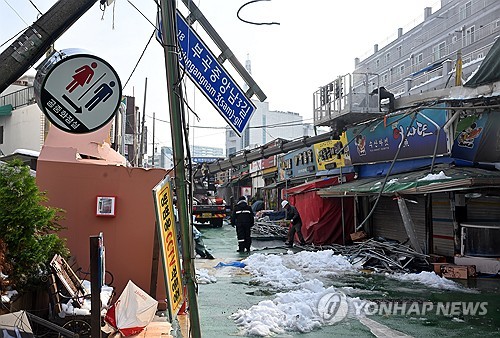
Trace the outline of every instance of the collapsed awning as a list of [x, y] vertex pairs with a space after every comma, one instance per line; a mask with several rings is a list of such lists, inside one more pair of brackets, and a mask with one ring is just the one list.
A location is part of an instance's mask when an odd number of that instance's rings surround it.
[[[401, 194], [417, 194], [464, 190], [474, 188], [483, 188], [500, 187], [500, 172], [468, 167], [451, 167], [447, 165], [435, 166], [433, 174], [430, 174], [429, 169], [411, 172], [402, 173], [389, 176], [383, 190], [382, 194], [386, 195]], [[361, 179], [335, 186], [318, 190], [318, 194], [323, 197], [357, 196], [379, 194], [385, 177], [378, 177]]]
[[500, 39], [497, 39], [482, 62], [479, 68], [475, 73], [464, 85], [464, 87], [472, 87], [474, 88], [478, 86], [495, 82], [500, 80]]
[[351, 181], [354, 177], [354, 172], [346, 175], [324, 178], [304, 183], [300, 185], [290, 188], [285, 191], [286, 194], [298, 194], [303, 193], [309, 191], [317, 190], [331, 186], [337, 185], [341, 183], [341, 181], [346, 182]]

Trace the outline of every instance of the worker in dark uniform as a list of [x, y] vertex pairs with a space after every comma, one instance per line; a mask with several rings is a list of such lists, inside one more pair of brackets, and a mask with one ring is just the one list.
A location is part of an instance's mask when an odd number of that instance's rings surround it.
[[281, 202], [282, 207], [286, 210], [286, 220], [290, 220], [291, 225], [287, 236], [288, 240], [285, 244], [290, 247], [292, 247], [294, 242], [295, 234], [296, 232], [298, 236], [301, 245], [305, 245], [306, 243], [301, 232], [302, 222], [300, 215], [296, 207], [292, 206], [286, 199]]
[[244, 252], [245, 250], [250, 253], [251, 239], [251, 228], [254, 224], [254, 214], [251, 207], [247, 203], [245, 196], [241, 196], [238, 201], [233, 211], [231, 218], [231, 225], [236, 228], [237, 235], [238, 241], [238, 252]]
[[371, 95], [375, 94], [379, 94], [379, 100], [388, 99], [389, 99], [388, 110], [389, 114], [390, 113], [394, 112], [395, 108], [395, 96], [384, 87], [382, 86], [381, 88], [375, 89], [370, 93]]

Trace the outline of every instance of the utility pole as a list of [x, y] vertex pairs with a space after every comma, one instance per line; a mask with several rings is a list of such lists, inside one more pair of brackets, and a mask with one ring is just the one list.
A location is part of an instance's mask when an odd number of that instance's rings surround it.
[[140, 165], [142, 168], [143, 164], [143, 158], [147, 148], [144, 144], [145, 123], [145, 115], [146, 103], [147, 83], [147, 78], [145, 78], [145, 89], [144, 94], [143, 111], [142, 118], [141, 137], [140, 142], [139, 157]]
[[127, 116], [126, 112], [127, 110], [127, 106], [125, 105], [120, 104], [121, 118], [121, 153], [125, 158], [125, 147], [126, 147], [125, 143], [126, 123]]
[[[152, 140], [152, 149], [153, 147], [152, 156], [152, 166], [154, 169], [155, 165], [155, 155], [156, 151], [155, 142], [155, 112], [153, 112], [153, 123]], [[161, 162], [161, 157], [160, 160]]]
[[172, 139], [175, 174], [175, 185], [181, 231], [182, 253], [182, 261], [187, 290], [187, 295], [189, 307], [190, 331], [191, 336], [195, 338], [201, 338], [201, 333], [196, 290], [194, 263], [192, 257], [193, 250], [192, 245], [192, 231], [188, 211], [188, 199], [186, 183], [186, 173], [184, 161], [184, 144], [182, 118], [182, 88], [179, 79], [179, 65], [176, 29], [176, 0], [161, 0], [162, 28], [163, 46], [164, 50], [169, 103], [170, 123]]
[[44, 14], [29, 27], [6, 49], [0, 55], [0, 94], [11, 84], [28, 71], [33, 64], [37, 62], [56, 40], [98, 1], [96, 0], [59, 0]]

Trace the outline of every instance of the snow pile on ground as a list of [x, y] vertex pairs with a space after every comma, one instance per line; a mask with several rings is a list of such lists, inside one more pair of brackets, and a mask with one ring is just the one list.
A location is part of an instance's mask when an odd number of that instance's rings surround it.
[[242, 334], [246, 335], [263, 336], [271, 336], [277, 334], [282, 334], [288, 331], [292, 331], [305, 333], [319, 328], [325, 324], [317, 310], [317, 305], [319, 301], [325, 294], [336, 292], [333, 287], [325, 289], [321, 281], [314, 280], [302, 283], [303, 289], [299, 289], [283, 293], [278, 293], [274, 300], [264, 300], [246, 310], [242, 308], [230, 316], [240, 328]]
[[196, 269], [196, 280], [198, 284], [208, 284], [215, 283], [217, 282], [217, 278], [214, 276], [210, 275], [208, 270], [206, 269]]
[[[273, 300], [265, 300], [247, 309], [241, 309], [229, 316], [239, 327], [242, 335], [265, 336], [271, 336], [292, 331], [306, 333], [332, 323], [324, 319], [318, 312], [318, 305], [323, 296], [342, 293], [342, 289], [331, 287], [325, 288], [324, 283], [313, 277], [315, 273], [319, 275], [347, 273], [357, 271], [356, 267], [351, 265], [345, 257], [334, 255], [332, 250], [312, 252], [303, 251], [295, 254], [290, 253], [285, 255], [265, 254], [253, 254], [243, 261], [246, 265], [244, 269], [253, 275], [251, 282], [261, 286], [270, 287], [279, 292]], [[440, 277], [432, 272], [422, 272], [417, 274], [403, 274], [385, 275], [388, 277], [403, 281], [415, 281], [430, 287], [451, 290], [467, 291], [468, 290], [453, 281]], [[348, 317], [357, 317], [354, 304], [360, 304], [365, 301], [358, 298], [346, 296], [345, 300], [349, 305]]]
[[[70, 300], [66, 303], [61, 304], [62, 311], [58, 314], [61, 318], [65, 318], [66, 315], [90, 315], [91, 305], [91, 301], [90, 297], [86, 297], [83, 302], [83, 304], [81, 307], [77, 307], [73, 304], [73, 300]], [[101, 298], [101, 304], [108, 305], [114, 291], [114, 288], [106, 285], [103, 285], [101, 289], [100, 300]], [[91, 282], [83, 279], [82, 283], [85, 290], [85, 294], [90, 296], [91, 292]], [[106, 309], [103, 309], [102, 312], [106, 312]]]
[[339, 255], [335, 255], [332, 250], [325, 250], [316, 252], [303, 251], [295, 254], [279, 255], [275, 255], [253, 254], [243, 261], [246, 265], [245, 270], [253, 275], [252, 283], [270, 287], [279, 290], [293, 289], [300, 286], [305, 280], [300, 270], [309, 273], [317, 273], [322, 275], [329, 274], [336, 274], [346, 272], [355, 271], [355, 269], [345, 257]]
[[343, 256], [334, 254], [333, 250], [325, 250], [316, 252], [302, 251], [292, 255], [285, 256], [285, 259], [287, 259], [296, 266], [299, 267], [306, 272], [315, 272], [315, 273], [328, 271], [329, 272], [335, 273], [354, 270], [352, 264]]
[[251, 282], [285, 291], [277, 294], [275, 299], [262, 301], [246, 310], [241, 309], [230, 316], [240, 328], [243, 334], [247, 335], [266, 336], [283, 333], [287, 331], [309, 332], [322, 326], [325, 322], [318, 313], [318, 302], [325, 294], [337, 292], [333, 287], [325, 288], [322, 282], [317, 279], [307, 280], [300, 271], [289, 267], [293, 266], [307, 273], [334, 273], [354, 270], [351, 265], [344, 257], [334, 255], [332, 250], [327, 250], [316, 252], [303, 251], [297, 254], [275, 255], [253, 254], [243, 261], [246, 265], [245, 270], [254, 275]]
[[456, 282], [448, 279], [444, 277], [439, 276], [434, 272], [423, 271], [419, 273], [402, 273], [386, 274], [386, 277], [398, 280], [403, 281], [417, 282], [433, 288], [448, 290], [467, 291], [473, 291], [465, 288]]
[[275, 255], [253, 254], [243, 261], [246, 265], [245, 270], [249, 272], [254, 276], [251, 281], [253, 283], [274, 288], [275, 289], [289, 289], [295, 287], [305, 280], [301, 273], [297, 270], [288, 268], [284, 265], [283, 256]]

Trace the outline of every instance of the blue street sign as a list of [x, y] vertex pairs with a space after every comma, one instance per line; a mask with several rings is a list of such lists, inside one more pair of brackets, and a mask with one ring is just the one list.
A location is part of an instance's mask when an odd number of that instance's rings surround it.
[[[219, 112], [236, 133], [240, 136], [248, 124], [256, 108], [252, 101], [246, 97], [244, 93], [237, 84], [218, 61], [217, 59], [197, 34], [187, 23], [181, 14], [177, 10], [177, 35], [180, 47], [179, 63], [184, 70], [201, 91]], [[161, 42], [161, 29], [159, 29], [157, 35], [157, 40]]]

